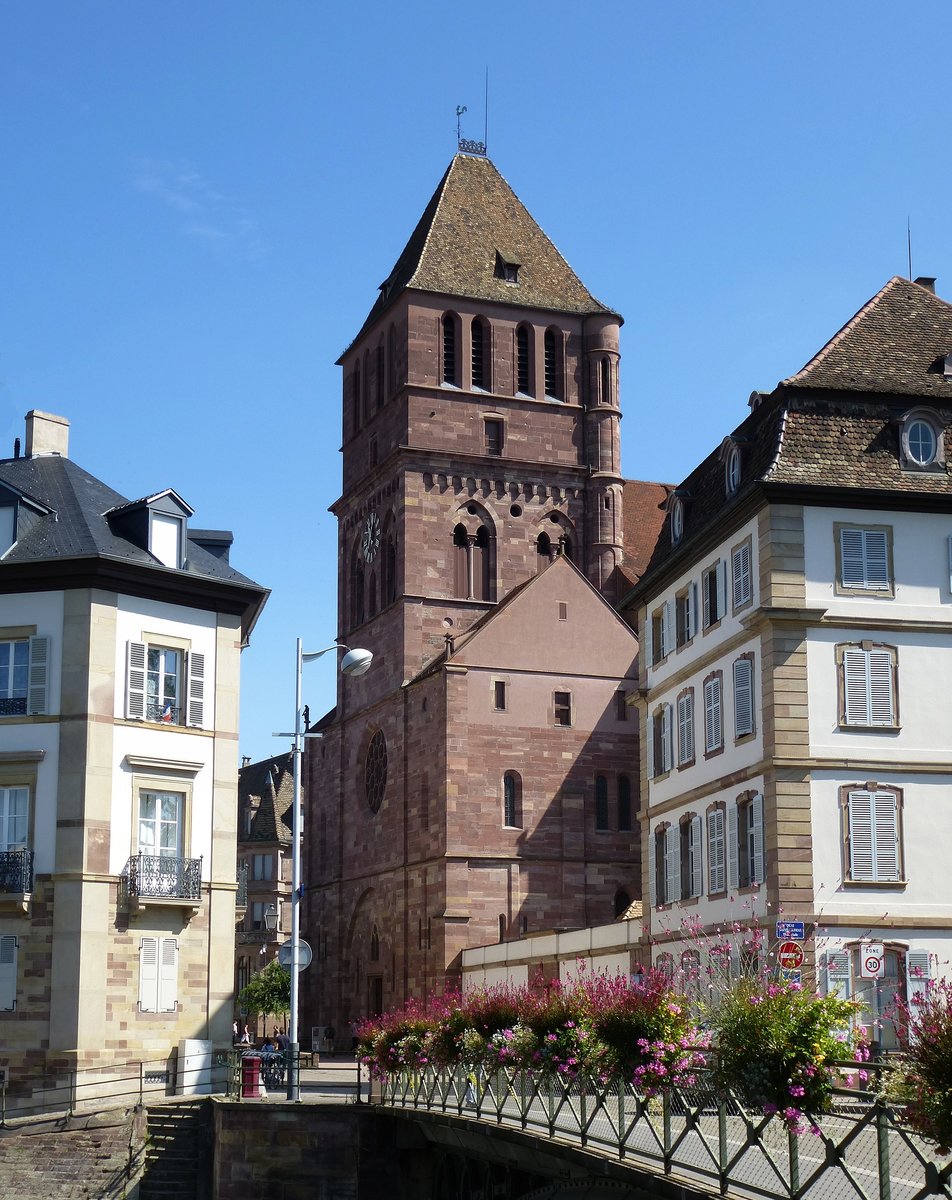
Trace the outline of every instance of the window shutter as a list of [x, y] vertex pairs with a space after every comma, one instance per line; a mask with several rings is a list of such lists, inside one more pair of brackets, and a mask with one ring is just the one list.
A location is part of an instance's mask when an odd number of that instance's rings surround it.
[[754, 732], [753, 695], [752, 689], [753, 681], [753, 665], [751, 659], [737, 659], [733, 665], [735, 724], [735, 737], [741, 737]]
[[29, 675], [28, 714], [45, 714], [48, 710], [49, 657], [50, 638], [46, 636], [31, 636], [29, 640]]
[[708, 628], [716, 618], [711, 609], [712, 593], [711, 581], [713, 568], [712, 570], [705, 573], [702, 577], [701, 583], [702, 589], [702, 612], [703, 628]]
[[871, 723], [870, 703], [867, 668], [867, 653], [860, 649], [848, 648], [843, 651], [843, 677], [845, 697], [845, 719], [847, 725], [867, 725]]
[[678, 761], [680, 765], [691, 761], [694, 757], [693, 706], [693, 695], [689, 693], [678, 698]]
[[906, 989], [907, 1001], [911, 1006], [920, 1004], [928, 991], [929, 985], [931, 965], [931, 956], [928, 952], [918, 951], [909, 951], [906, 955], [905, 963], [906, 973]]
[[749, 542], [745, 542], [732, 552], [732, 577], [733, 607], [737, 608], [749, 602], [752, 596], [751, 577], [751, 548]]
[[205, 669], [205, 654], [192, 651], [187, 655], [187, 725], [200, 728], [204, 726], [204, 691]]
[[672, 736], [673, 732], [672, 725], [672, 708], [670, 704], [665, 704], [662, 710], [662, 748], [663, 770], [666, 772], [671, 770], [673, 755]]
[[650, 610], [646, 610], [643, 645], [642, 647], [644, 660], [647, 667], [651, 666], [653, 662], [652, 631], [653, 620]]
[[694, 815], [691, 819], [691, 898], [702, 896], [703, 891], [703, 856], [702, 852], [703, 832], [702, 818], [698, 815]]
[[738, 815], [736, 803], [729, 801], [727, 807], [727, 845], [728, 889], [734, 889], [738, 887]]
[[716, 677], [705, 682], [705, 723], [706, 749], [710, 751], [718, 749], [722, 744], [721, 686], [720, 678]]
[[2, 935], [0, 939], [0, 1011], [14, 1011], [16, 1007], [17, 961], [17, 949], [18, 943], [16, 935]]
[[656, 835], [654, 830], [648, 832], [648, 853], [649, 895], [649, 906], [653, 908], [658, 904], [656, 881], [656, 873], [657, 869], [656, 858]]
[[143, 642], [129, 641], [127, 645], [127, 666], [126, 719], [145, 720], [146, 664], [146, 646]]
[[888, 590], [890, 584], [888, 564], [888, 543], [886, 530], [863, 530], [864, 537], [866, 565], [866, 587], [875, 590]]
[[178, 944], [176, 938], [166, 937], [161, 939], [161, 953], [159, 965], [158, 992], [158, 1003], [157, 1010], [161, 1012], [175, 1012], [177, 1007], [178, 957]]
[[848, 793], [848, 822], [850, 879], [858, 881], [872, 881], [876, 880], [873, 835], [872, 794], [864, 790], [855, 790]]
[[680, 879], [680, 863], [679, 828], [670, 824], [665, 833], [665, 903], [671, 903], [679, 897], [680, 893], [679, 883]]
[[869, 671], [869, 681], [870, 713], [871, 724], [890, 726], [895, 724], [895, 715], [893, 697], [893, 670], [892, 657], [888, 651], [874, 650], [868, 653]]
[[666, 656], [672, 652], [674, 647], [674, 605], [673, 601], [666, 601], [662, 610], [662, 655]]
[[727, 606], [727, 565], [726, 560], [719, 560], [716, 566], [716, 575], [717, 595], [716, 599], [717, 607], [717, 613], [713, 620], [718, 620], [723, 617], [726, 612]]
[[752, 798], [750, 804], [750, 817], [752, 824], [752, 860], [751, 883], [763, 883], [765, 878], [764, 871], [764, 809], [763, 794], [757, 793]]
[[841, 582], [843, 587], [864, 587], [866, 582], [864, 559], [864, 548], [863, 529], [840, 529], [841, 568]]
[[712, 894], [726, 891], [724, 828], [724, 809], [715, 809], [708, 813], [708, 850], [709, 872], [709, 890]]
[[852, 995], [850, 953], [847, 949], [840, 951], [828, 951], [826, 955], [826, 994], [830, 995], [837, 993], [846, 1000]]
[[152, 936], [144, 936], [140, 942], [139, 967], [139, 994], [138, 1007], [141, 1012], [157, 1012], [159, 938]]
[[897, 796], [892, 792], [883, 791], [872, 794], [872, 826], [875, 857], [875, 878], [884, 881], [896, 881], [900, 879], [900, 852]]
[[653, 778], [655, 774], [654, 731], [654, 717], [649, 714], [646, 721], [646, 726], [647, 774], [649, 779]]

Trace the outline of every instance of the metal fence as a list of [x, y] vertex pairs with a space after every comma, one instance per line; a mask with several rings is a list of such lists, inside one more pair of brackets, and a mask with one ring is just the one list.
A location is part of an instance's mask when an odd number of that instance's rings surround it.
[[923, 1200], [928, 1196], [952, 1197], [952, 1159], [943, 1159], [900, 1124], [897, 1114], [871, 1092], [838, 1089], [832, 1112], [817, 1120], [817, 1133], [797, 1136], [777, 1117], [752, 1108], [732, 1094], [716, 1094], [710, 1087], [668, 1088], [648, 1099], [621, 1081], [605, 1082], [582, 1076], [571, 1081], [505, 1068], [489, 1074], [458, 1068], [397, 1074], [374, 1086], [374, 1100], [390, 1106], [454, 1114], [507, 1126], [597, 1151], [715, 1195], [739, 1194], [797, 1200]]

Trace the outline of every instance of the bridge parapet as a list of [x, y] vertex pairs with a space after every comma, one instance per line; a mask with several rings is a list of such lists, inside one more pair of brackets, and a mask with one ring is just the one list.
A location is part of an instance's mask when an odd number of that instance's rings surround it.
[[375, 1084], [373, 1098], [378, 1104], [493, 1123], [626, 1161], [630, 1166], [712, 1196], [739, 1194], [789, 1200], [922, 1200], [929, 1195], [952, 1199], [952, 1159], [939, 1156], [901, 1124], [900, 1116], [873, 1092], [851, 1088], [837, 1089], [832, 1112], [817, 1118], [814, 1133], [798, 1136], [777, 1116], [748, 1106], [732, 1093], [717, 1093], [709, 1086], [665, 1088], [649, 1098], [621, 1080], [605, 1081], [581, 1075], [571, 1080], [552, 1075], [504, 1068], [488, 1074], [456, 1069], [429, 1069], [394, 1075]]

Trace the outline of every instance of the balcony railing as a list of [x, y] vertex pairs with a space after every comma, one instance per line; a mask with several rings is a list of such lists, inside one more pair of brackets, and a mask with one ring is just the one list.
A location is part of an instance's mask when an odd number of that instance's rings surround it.
[[0, 894], [25, 894], [32, 893], [34, 852], [24, 849], [0, 852]]
[[190, 859], [166, 856], [153, 856], [138, 854], [129, 859], [123, 873], [126, 894], [131, 900], [150, 899], [191, 900], [198, 902], [201, 898], [202, 858]]
[[247, 863], [238, 864], [237, 873], [236, 909], [246, 909], [248, 904], [248, 867]]

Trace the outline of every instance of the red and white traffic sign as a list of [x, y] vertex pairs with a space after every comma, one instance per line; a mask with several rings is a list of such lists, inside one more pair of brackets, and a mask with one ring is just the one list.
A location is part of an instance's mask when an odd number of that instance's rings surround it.
[[875, 979], [882, 978], [884, 974], [884, 944], [867, 942], [860, 945], [860, 973], [862, 979]]
[[804, 960], [803, 948], [799, 943], [792, 941], [785, 941], [780, 944], [777, 954], [778, 965], [785, 970], [796, 970], [802, 967]]

